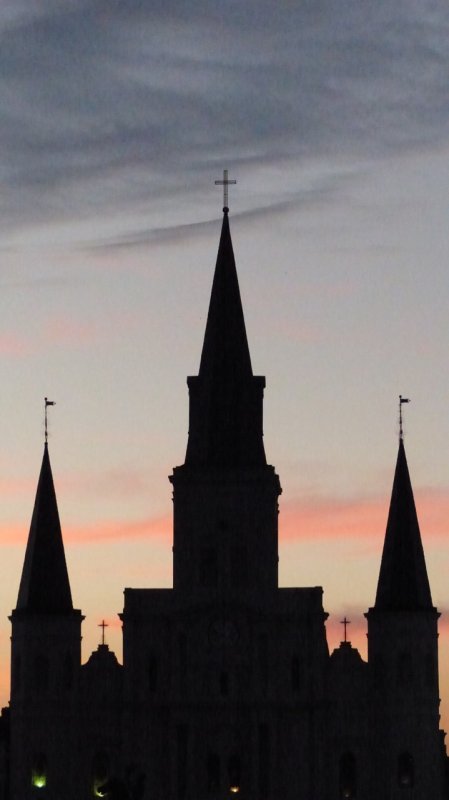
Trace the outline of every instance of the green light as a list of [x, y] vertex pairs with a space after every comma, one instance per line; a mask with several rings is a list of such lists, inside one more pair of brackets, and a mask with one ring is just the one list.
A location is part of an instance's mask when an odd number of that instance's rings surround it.
[[32, 780], [32, 785], [37, 788], [42, 788], [46, 787], [47, 780], [46, 779], [46, 775], [44, 774], [34, 774]]

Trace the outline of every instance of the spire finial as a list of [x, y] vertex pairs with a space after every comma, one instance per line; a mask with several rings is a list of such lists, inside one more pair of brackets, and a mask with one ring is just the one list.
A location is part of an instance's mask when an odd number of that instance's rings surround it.
[[347, 643], [347, 626], [352, 623], [349, 622], [351, 621], [347, 619], [346, 616], [345, 616], [341, 623], [344, 627], [344, 643]]
[[224, 168], [223, 173], [223, 180], [215, 180], [215, 185], [223, 185], [223, 209], [224, 213], [228, 213], [229, 209], [228, 204], [228, 185], [235, 185], [238, 181], [232, 179], [232, 180], [228, 178], [228, 170]]
[[409, 403], [411, 399], [402, 397], [402, 395], [399, 395], [399, 441], [403, 441], [404, 436], [403, 429], [402, 406], [405, 403]]
[[47, 410], [49, 406], [53, 406], [56, 404], [55, 401], [50, 401], [46, 396], [45, 398], [45, 444], [49, 443], [48, 442], [48, 425]]
[[101, 620], [103, 621], [97, 626], [102, 628], [102, 641], [101, 643], [104, 647], [105, 643], [105, 628], [110, 626], [104, 621], [106, 620]]

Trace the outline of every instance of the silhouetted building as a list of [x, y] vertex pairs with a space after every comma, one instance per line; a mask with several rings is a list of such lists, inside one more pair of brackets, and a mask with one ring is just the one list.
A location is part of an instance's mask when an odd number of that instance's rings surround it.
[[0, 755], [0, 789], [7, 800], [86, 800], [97, 797], [149, 800], [211, 800], [235, 795], [243, 800], [442, 800], [447, 797], [444, 735], [439, 728], [437, 609], [433, 607], [402, 437], [400, 443], [376, 599], [368, 614], [368, 664], [346, 640], [329, 656], [321, 588], [278, 588], [278, 499], [281, 489], [277, 473], [266, 461], [262, 428], [264, 377], [253, 376], [227, 215], [225, 209], [199, 374], [188, 379], [190, 402], [189, 434], [185, 462], [171, 476], [174, 510], [173, 589], [126, 589], [123, 614], [123, 667], [104, 643], [81, 665], [81, 612], [73, 607], [47, 445], [44, 454], [16, 609], [12, 613], [12, 679], [9, 718], [5, 714]]

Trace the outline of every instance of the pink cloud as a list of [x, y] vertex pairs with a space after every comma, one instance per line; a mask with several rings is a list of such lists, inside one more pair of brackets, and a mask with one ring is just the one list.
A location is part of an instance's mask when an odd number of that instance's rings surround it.
[[[82, 545], [102, 541], [149, 537], [159, 537], [164, 540], [172, 536], [172, 520], [171, 516], [156, 518], [148, 518], [132, 521], [100, 521], [87, 525], [62, 525], [63, 538], [66, 543]], [[28, 537], [29, 527], [19, 524], [9, 524], [0, 527], [0, 544], [25, 546]]]
[[44, 327], [43, 332], [43, 337], [48, 343], [55, 344], [61, 344], [72, 343], [84, 345], [89, 343], [96, 338], [97, 332], [96, 326], [92, 323], [83, 323], [67, 317], [59, 316], [48, 321]]
[[32, 496], [36, 488], [36, 481], [29, 478], [0, 478], [0, 495], [2, 498], [19, 496], [23, 495]]
[[121, 496], [127, 497], [140, 495], [149, 491], [148, 480], [143, 477], [141, 471], [133, 470], [112, 469], [101, 473], [91, 474], [78, 474], [62, 476], [58, 476], [57, 483], [59, 491], [74, 493], [83, 493], [98, 497], [99, 495], [116, 497]]
[[89, 525], [65, 525], [63, 529], [64, 540], [71, 544], [83, 544], [101, 541], [148, 537], [159, 537], [163, 539], [171, 538], [172, 532], [172, 520], [171, 516], [155, 518], [148, 518], [132, 521], [102, 521]]
[[24, 338], [12, 333], [0, 334], [0, 355], [8, 357], [22, 357], [26, 355], [30, 352], [30, 345]]
[[[284, 541], [347, 538], [351, 537], [376, 542], [385, 534], [388, 512], [389, 498], [381, 497], [342, 499], [332, 498], [309, 498], [282, 505], [280, 517], [280, 538]], [[421, 531], [425, 539], [446, 536], [449, 530], [449, 490], [434, 490], [425, 489], [415, 492], [415, 499]]]

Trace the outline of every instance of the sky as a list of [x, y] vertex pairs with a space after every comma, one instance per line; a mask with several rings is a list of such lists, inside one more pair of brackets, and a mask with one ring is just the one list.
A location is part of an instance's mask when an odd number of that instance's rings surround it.
[[15, 606], [43, 448], [44, 396], [57, 402], [49, 411], [49, 445], [75, 607], [83, 610], [83, 659], [99, 645], [101, 619], [107, 620], [106, 640], [120, 657], [123, 587], [171, 586], [171, 488], [167, 477], [185, 458], [188, 408], [186, 376], [197, 374], [221, 223], [222, 192], [214, 184], [226, 167], [238, 184], [230, 189], [230, 221], [254, 373], [266, 375], [264, 422], [266, 455], [279, 473], [283, 490], [280, 508], [280, 573], [282, 586], [323, 585], [330, 648], [340, 644], [344, 614], [352, 621], [347, 634], [366, 658], [365, 612], [374, 601], [398, 442], [398, 395], [412, 399], [404, 409], [405, 442], [433, 596], [440, 611], [440, 672], [443, 724], [449, 728], [449, 377], [448, 368], [449, 6], [445, 0], [342, 0], [186, 2], [163, 0], [3, 0], [0, 9], [0, 250], [0, 376], [3, 394], [0, 421], [0, 702], [9, 700], [9, 614]]

